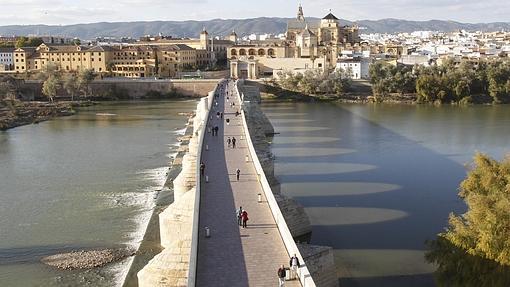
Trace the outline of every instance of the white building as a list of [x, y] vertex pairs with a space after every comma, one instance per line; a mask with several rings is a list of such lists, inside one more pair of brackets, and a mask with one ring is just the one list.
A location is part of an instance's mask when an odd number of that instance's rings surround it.
[[351, 78], [356, 80], [363, 79], [369, 79], [369, 70], [370, 62], [368, 58], [356, 57], [351, 58], [343, 57], [338, 60], [336, 67], [337, 69], [341, 69], [351, 74]]
[[6, 71], [13, 70], [14, 68], [14, 48], [0, 48], [0, 71]]

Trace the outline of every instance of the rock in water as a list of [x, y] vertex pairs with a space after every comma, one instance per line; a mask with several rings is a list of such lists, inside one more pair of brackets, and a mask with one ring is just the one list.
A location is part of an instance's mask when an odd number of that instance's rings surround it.
[[90, 269], [103, 266], [110, 263], [118, 261], [135, 254], [132, 250], [120, 249], [100, 249], [102, 250], [76, 251], [53, 255], [42, 258], [43, 263], [57, 268], [66, 270], [85, 269]]

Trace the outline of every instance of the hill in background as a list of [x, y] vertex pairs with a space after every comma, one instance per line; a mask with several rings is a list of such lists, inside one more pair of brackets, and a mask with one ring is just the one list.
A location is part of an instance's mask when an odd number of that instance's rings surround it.
[[[159, 21], [137, 22], [121, 22], [109, 23], [105, 22], [86, 24], [67, 25], [63, 26], [55, 25], [20, 25], [0, 26], [0, 35], [6, 36], [13, 35], [54, 35], [80, 38], [86, 40], [94, 39], [101, 36], [124, 37], [131, 37], [136, 38], [146, 35], [156, 35], [160, 33], [180, 37], [197, 37], [200, 31], [205, 27], [211, 35], [225, 36], [235, 29], [238, 35], [248, 35], [254, 33], [270, 33], [277, 34], [285, 32], [288, 18], [272, 18], [262, 17], [250, 19], [230, 20], [217, 19], [205, 21]], [[408, 32], [427, 30], [449, 32], [462, 29], [473, 31], [478, 30], [487, 31], [510, 30], [510, 23], [485, 23], [473, 24], [450, 21], [433, 20], [427, 21], [412, 21], [393, 19], [383, 19], [381, 20], [365, 20], [357, 21], [358, 25], [365, 28], [361, 33], [385, 33]], [[349, 25], [354, 22], [341, 20], [342, 24]]]

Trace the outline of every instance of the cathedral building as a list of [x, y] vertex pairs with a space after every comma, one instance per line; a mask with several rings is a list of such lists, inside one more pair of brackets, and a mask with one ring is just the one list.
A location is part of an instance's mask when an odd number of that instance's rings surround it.
[[286, 70], [301, 72], [310, 69], [330, 70], [336, 67], [339, 55], [343, 48], [359, 45], [360, 41], [357, 26], [342, 26], [336, 16], [330, 13], [320, 20], [314, 19], [305, 19], [302, 5], [299, 5], [297, 17], [288, 22], [285, 41], [270, 39], [266, 41], [261, 41], [245, 43], [239, 43], [228, 49], [227, 56], [230, 61], [231, 77], [252, 78], [274, 75], [279, 71]]

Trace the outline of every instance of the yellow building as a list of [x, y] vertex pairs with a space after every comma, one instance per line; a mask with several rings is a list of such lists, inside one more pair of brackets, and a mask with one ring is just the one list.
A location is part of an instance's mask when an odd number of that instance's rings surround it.
[[66, 45], [60, 45], [50, 46], [42, 43], [38, 48], [29, 47], [19, 48], [14, 51], [14, 68], [16, 72], [20, 73], [41, 71], [46, 65], [54, 65], [57, 69], [65, 72], [78, 71], [85, 69], [90, 69], [99, 74], [107, 72], [106, 65], [111, 59], [110, 47], [93, 47]]

